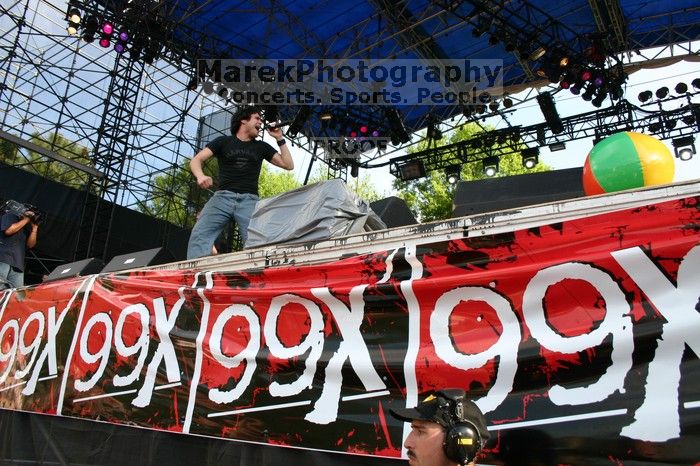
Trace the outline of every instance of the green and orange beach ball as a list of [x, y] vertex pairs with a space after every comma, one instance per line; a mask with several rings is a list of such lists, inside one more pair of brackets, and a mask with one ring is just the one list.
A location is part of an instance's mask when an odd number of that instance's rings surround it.
[[621, 132], [607, 137], [596, 144], [587, 156], [583, 169], [583, 187], [586, 195], [593, 195], [668, 183], [672, 182], [674, 175], [674, 158], [669, 149], [657, 138], [644, 134], [632, 132]]

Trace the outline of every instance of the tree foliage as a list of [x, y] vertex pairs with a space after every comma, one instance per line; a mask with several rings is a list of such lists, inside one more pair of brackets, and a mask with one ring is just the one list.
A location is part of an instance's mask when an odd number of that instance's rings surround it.
[[[420, 220], [424, 222], [445, 219], [451, 216], [453, 208], [453, 202], [456, 185], [449, 184], [443, 170], [436, 170], [428, 173], [426, 177], [416, 180], [407, 181], [393, 180], [393, 186], [400, 198], [404, 199], [409, 207]], [[547, 171], [551, 168], [541, 163], [529, 170], [522, 166], [520, 152], [512, 152], [501, 144], [495, 143], [491, 148], [492, 156], [500, 155], [498, 177], [515, 175], [534, 172]], [[472, 123], [463, 126], [451, 134], [450, 138], [444, 138], [437, 142], [438, 146], [446, 145], [467, 140], [485, 131], [479, 126]], [[481, 160], [461, 165], [461, 180], [469, 181], [485, 179]], [[428, 147], [426, 142], [422, 142], [407, 152], [414, 153], [424, 150]], [[473, 149], [467, 148], [467, 154]]]
[[[84, 189], [89, 179], [89, 174], [58, 161], [44, 156], [36, 152], [19, 148], [14, 144], [6, 140], [0, 140], [0, 160], [11, 166], [17, 166], [73, 188]], [[63, 157], [89, 167], [95, 167], [89, 153], [89, 149], [56, 132], [44, 137], [36, 132], [30, 137], [31, 142]]]

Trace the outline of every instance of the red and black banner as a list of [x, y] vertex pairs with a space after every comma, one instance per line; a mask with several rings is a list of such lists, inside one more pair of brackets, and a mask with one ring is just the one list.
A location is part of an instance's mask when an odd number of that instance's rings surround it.
[[541, 456], [542, 464], [617, 464], [653, 461], [676, 464], [694, 464], [700, 457], [700, 198], [693, 197], [517, 231], [414, 245], [322, 264], [226, 272], [150, 271], [83, 277], [5, 292], [0, 297], [0, 407], [266, 444], [399, 458], [406, 426], [390, 417], [389, 408], [415, 405], [422, 392], [445, 387], [464, 387], [486, 414], [492, 435], [481, 463], [510, 464], [520, 455]]

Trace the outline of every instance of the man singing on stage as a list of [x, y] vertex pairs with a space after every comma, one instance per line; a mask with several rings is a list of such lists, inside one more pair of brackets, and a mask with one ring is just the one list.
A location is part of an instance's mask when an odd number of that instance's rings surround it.
[[247, 106], [241, 108], [233, 115], [231, 125], [231, 136], [223, 136], [216, 138], [194, 156], [190, 163], [190, 168], [200, 188], [207, 189], [213, 185], [212, 178], [205, 175], [202, 169], [203, 163], [213, 156], [218, 158], [220, 181], [218, 189], [205, 205], [192, 231], [188, 245], [187, 259], [191, 259], [210, 255], [215, 240], [230, 219], [234, 218], [244, 243], [247, 237], [247, 230], [252, 213], [258, 200], [258, 181], [263, 159], [283, 169], [293, 170], [294, 164], [281, 128], [269, 128], [268, 133], [277, 140], [278, 151], [265, 142], [256, 139], [261, 133], [262, 121], [259, 108]]

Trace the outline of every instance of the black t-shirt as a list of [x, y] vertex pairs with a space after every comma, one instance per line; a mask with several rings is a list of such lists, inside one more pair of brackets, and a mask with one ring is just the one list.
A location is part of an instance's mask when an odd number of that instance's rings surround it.
[[0, 262], [8, 264], [14, 268], [23, 271], [25, 258], [26, 244], [27, 237], [31, 232], [31, 227], [29, 222], [24, 228], [13, 235], [9, 236], [4, 235], [5, 230], [22, 218], [12, 213], [6, 212], [0, 219]]
[[263, 159], [269, 162], [277, 152], [271, 145], [259, 140], [243, 141], [234, 136], [220, 136], [206, 145], [218, 159], [220, 184], [218, 189], [232, 191], [238, 193], [245, 193], [258, 194], [258, 181]]

